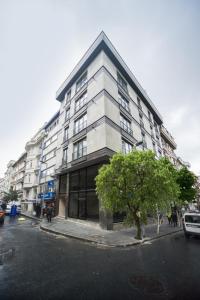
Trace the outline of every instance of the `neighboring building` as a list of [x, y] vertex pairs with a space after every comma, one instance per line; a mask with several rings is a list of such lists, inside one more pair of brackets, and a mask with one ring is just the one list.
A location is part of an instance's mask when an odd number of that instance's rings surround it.
[[2, 200], [4, 196], [4, 192], [6, 191], [5, 188], [5, 179], [4, 178], [0, 178], [0, 200]]
[[55, 196], [56, 182], [55, 173], [56, 159], [56, 155], [58, 144], [58, 137], [61, 126], [59, 122], [59, 116], [60, 112], [59, 111], [45, 124], [44, 128], [45, 132], [45, 138], [43, 142], [43, 148], [41, 160], [40, 176], [39, 180], [40, 188], [38, 196], [41, 200], [41, 201], [50, 202], [55, 202]]
[[184, 160], [180, 157], [177, 157], [176, 160], [176, 168], [178, 169], [182, 169], [180, 168], [185, 167], [190, 168], [191, 166], [189, 162], [182, 161]]
[[45, 136], [45, 132], [44, 128], [42, 128], [38, 130], [38, 131], [30, 141], [26, 144], [25, 148], [27, 153], [26, 162], [25, 173], [24, 177], [23, 194], [22, 209], [25, 210], [32, 211], [33, 209], [33, 204], [37, 202], [38, 201], [39, 187], [39, 186], [40, 164], [42, 152], [43, 143]]
[[26, 162], [27, 153], [25, 151], [12, 166], [13, 168], [13, 178], [11, 184], [13, 188], [14, 191], [15, 189], [18, 193], [19, 199], [21, 201], [23, 197], [23, 193], [24, 177], [25, 172]]
[[175, 167], [177, 163], [177, 158], [175, 153], [173, 152], [176, 150], [177, 146], [174, 139], [167, 129], [162, 125], [161, 126], [160, 131], [162, 143], [163, 148], [163, 152], [164, 156], [166, 156]]
[[7, 165], [7, 170], [6, 170], [4, 178], [5, 182], [5, 191], [8, 192], [9, 192], [10, 189], [13, 188], [12, 181], [13, 183], [13, 174], [14, 170], [13, 166], [15, 162], [14, 160], [10, 160], [8, 164]]
[[127, 154], [132, 148], [135, 143], [142, 140], [144, 149], [148, 148], [154, 150], [158, 156], [163, 156], [159, 128], [162, 123], [162, 119], [158, 111], [125, 63], [120, 56], [105, 34], [102, 32], [95, 41], [65, 81], [57, 92], [57, 100], [61, 102], [60, 117], [60, 122], [62, 126], [62, 130], [58, 137], [58, 144], [62, 146], [57, 149], [57, 156], [56, 171], [59, 181], [57, 195], [59, 206], [58, 215], [67, 218], [67, 217], [91, 220], [99, 222], [102, 228], [112, 229], [115, 217], [108, 215], [106, 211], [102, 208], [95, 191], [95, 178], [99, 169], [103, 164], [108, 162], [110, 157], [116, 152], [122, 151]]

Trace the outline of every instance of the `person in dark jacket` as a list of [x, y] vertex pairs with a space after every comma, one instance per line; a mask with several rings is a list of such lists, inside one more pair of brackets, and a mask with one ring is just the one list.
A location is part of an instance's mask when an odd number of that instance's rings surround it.
[[175, 228], [177, 225], [177, 212], [175, 209], [172, 213], [172, 221]]
[[46, 213], [48, 222], [51, 222], [51, 220], [53, 212], [53, 208], [50, 204], [47, 208]]

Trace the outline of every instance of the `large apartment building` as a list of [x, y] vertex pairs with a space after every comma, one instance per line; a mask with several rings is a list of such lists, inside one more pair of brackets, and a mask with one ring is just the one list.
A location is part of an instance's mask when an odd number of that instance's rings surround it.
[[39, 186], [40, 186], [39, 193], [39, 197], [42, 201], [51, 202], [55, 202], [56, 179], [55, 173], [56, 161], [56, 156], [58, 145], [58, 137], [60, 130], [60, 126], [59, 117], [60, 113], [58, 110], [53, 116], [45, 125], [44, 128], [45, 133], [45, 137], [43, 141], [42, 152], [40, 163]]
[[174, 139], [167, 129], [162, 125], [160, 128], [161, 138], [162, 143], [163, 151], [164, 156], [168, 158], [173, 165], [176, 166], [177, 162], [177, 158], [175, 153], [174, 151], [176, 150], [177, 146]]
[[38, 201], [39, 187], [40, 164], [42, 153], [43, 142], [45, 137], [45, 132], [44, 128], [42, 128], [38, 130], [38, 131], [33, 137], [30, 141], [27, 142], [25, 147], [27, 155], [26, 160], [25, 173], [24, 177], [23, 194], [22, 209], [29, 211], [33, 211], [33, 205]]
[[57, 195], [59, 206], [58, 215], [65, 217], [92, 220], [96, 220], [103, 228], [112, 229], [113, 220], [113, 216], [108, 215], [103, 209], [95, 191], [95, 177], [103, 163], [107, 163], [113, 153], [121, 151], [127, 154], [137, 142], [142, 141], [143, 149], [151, 149], [155, 151], [158, 157], [162, 155], [162, 150], [160, 132], [159, 128], [162, 123], [162, 118], [155, 106], [116, 50], [106, 35], [102, 32], [95, 41], [61, 86], [57, 92], [57, 100], [61, 102], [60, 115], [60, 120], [62, 127], [62, 134], [59, 134], [59, 143], [61, 146], [57, 151], [57, 158], [56, 171], [59, 181]]
[[24, 179], [26, 163], [27, 153], [25, 152], [23, 152], [17, 160], [13, 163], [12, 168], [13, 168], [12, 173], [13, 171], [11, 186], [12, 184], [13, 190], [15, 190], [19, 193], [18, 194], [20, 201], [23, 197], [23, 191]]

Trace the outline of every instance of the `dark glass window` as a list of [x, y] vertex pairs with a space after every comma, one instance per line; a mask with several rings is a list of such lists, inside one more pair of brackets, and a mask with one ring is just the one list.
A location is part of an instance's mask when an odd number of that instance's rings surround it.
[[60, 177], [60, 181], [59, 192], [62, 193], [66, 193], [67, 191], [67, 175], [61, 175]]
[[86, 169], [80, 169], [80, 184], [79, 182], [80, 189], [84, 189], [85, 191], [86, 187]]
[[70, 190], [79, 190], [79, 171], [74, 171], [76, 172], [72, 172], [70, 176]]
[[87, 189], [95, 189], [96, 185], [95, 181], [95, 177], [96, 177], [98, 173], [99, 165], [95, 165], [95, 166], [88, 167], [87, 170]]

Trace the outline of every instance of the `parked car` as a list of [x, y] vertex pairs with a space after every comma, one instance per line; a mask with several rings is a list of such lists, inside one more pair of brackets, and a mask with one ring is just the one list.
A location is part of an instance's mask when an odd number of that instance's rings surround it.
[[189, 213], [185, 213], [183, 217], [183, 226], [185, 237], [188, 238], [192, 235], [196, 236], [200, 236], [200, 213], [196, 212], [187, 212]]
[[4, 224], [5, 212], [0, 205], [0, 224]]
[[8, 203], [5, 211], [6, 215], [9, 215], [11, 211], [11, 205], [9, 204]]

